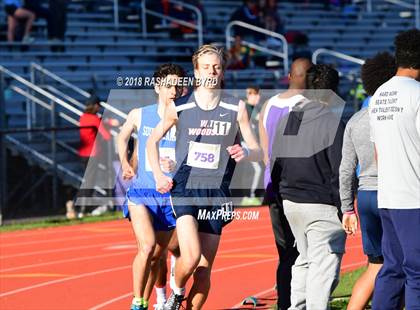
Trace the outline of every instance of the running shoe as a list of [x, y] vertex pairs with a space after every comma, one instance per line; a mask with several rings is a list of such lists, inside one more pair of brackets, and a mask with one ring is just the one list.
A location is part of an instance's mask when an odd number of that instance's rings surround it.
[[184, 300], [184, 296], [183, 295], [179, 295], [175, 294], [172, 290], [172, 292], [170, 296], [164, 306], [164, 310], [177, 310], [181, 309], [181, 305], [183, 300]]
[[132, 304], [130, 310], [146, 310], [142, 305], [138, 305]]
[[165, 310], [165, 304], [163, 303], [158, 303], [153, 305], [154, 309], [155, 310]]

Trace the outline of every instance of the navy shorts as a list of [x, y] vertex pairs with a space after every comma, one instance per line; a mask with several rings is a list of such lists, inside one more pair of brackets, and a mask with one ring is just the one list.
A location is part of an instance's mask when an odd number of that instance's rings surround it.
[[155, 231], [169, 231], [175, 228], [176, 221], [172, 207], [171, 200], [169, 193], [165, 194], [162, 194], [153, 189], [141, 189], [130, 187], [127, 191], [126, 195], [126, 199], [123, 206], [123, 213], [125, 217], [131, 220], [128, 207], [129, 204], [134, 205], [144, 205], [148, 210], [153, 220], [153, 226]]
[[221, 235], [223, 227], [232, 221], [234, 217], [234, 209], [229, 190], [225, 189], [196, 189], [174, 188], [171, 194], [173, 206], [176, 218], [186, 215], [191, 215], [198, 221], [198, 231], [200, 232], [218, 235]]
[[377, 201], [377, 191], [368, 191], [360, 190], [358, 193], [358, 197], [357, 201], [362, 237], [363, 248], [364, 252], [368, 257], [369, 263], [383, 263], [382, 249], [381, 245], [382, 235], [382, 226]]

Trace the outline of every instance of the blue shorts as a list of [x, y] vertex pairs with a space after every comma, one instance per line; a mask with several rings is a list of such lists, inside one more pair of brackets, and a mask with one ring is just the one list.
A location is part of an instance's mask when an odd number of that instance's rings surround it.
[[130, 187], [127, 191], [126, 195], [126, 199], [123, 208], [123, 213], [125, 217], [131, 220], [128, 207], [129, 204], [140, 205], [144, 205], [148, 210], [153, 220], [153, 226], [155, 231], [169, 231], [175, 228], [176, 221], [172, 207], [170, 195], [169, 193], [165, 194], [162, 194], [153, 189], [142, 189], [134, 188]]
[[195, 189], [175, 188], [171, 193], [174, 210], [176, 218], [186, 215], [191, 215], [198, 221], [198, 231], [200, 232], [218, 235], [221, 235], [223, 227], [232, 221], [234, 216], [234, 212], [233, 204], [230, 198], [229, 199], [230, 194], [228, 190], [218, 189]]
[[363, 248], [364, 252], [368, 257], [370, 263], [383, 263], [382, 249], [381, 245], [382, 237], [382, 226], [377, 203], [377, 191], [368, 191], [360, 190], [358, 193], [358, 197], [357, 201], [362, 237]]

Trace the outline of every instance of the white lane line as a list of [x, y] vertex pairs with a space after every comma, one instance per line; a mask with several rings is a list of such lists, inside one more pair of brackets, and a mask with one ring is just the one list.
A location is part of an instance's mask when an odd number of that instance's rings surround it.
[[[32, 255], [45, 254], [53, 253], [62, 252], [81, 249], [94, 248], [100, 246], [115, 245], [115, 242], [111, 243], [109, 243], [97, 245], [90, 245], [75, 247], [64, 248], [51, 250], [47, 250], [31, 252], [28, 252], [16, 254], [0, 256], [0, 259], [12, 258]], [[262, 239], [265, 238], [270, 237], [274, 238], [272, 234], [266, 234], [268, 235], [252, 236], [253, 237], [236, 238], [224, 240], [220, 241], [223, 243], [228, 243], [246, 240]], [[121, 241], [129, 243], [131, 240], [127, 241]]]
[[112, 299], [104, 302], [91, 308], [88, 309], [91, 310], [96, 310], [104, 307], [115, 302], [119, 301], [119, 300], [127, 298], [133, 295], [133, 292], [130, 292]]
[[51, 281], [43, 282], [38, 284], [25, 287], [10, 291], [3, 293], [0, 294], [0, 297], [4, 297], [12, 295], [30, 290], [51, 285], [65, 282], [69, 281], [83, 278], [100, 274], [128, 269], [132, 267], [131, 265], [127, 265], [127, 266], [118, 267], [114, 268], [106, 269], [88, 273], [84, 273], [79, 275]]
[[367, 257], [366, 260], [362, 261], [361, 261], [354, 263], [343, 265], [342, 264], [341, 269], [344, 269], [357, 266], [362, 266], [367, 264]]
[[[78, 257], [76, 258], [59, 260], [47, 262], [35, 264], [19, 266], [1, 270], [2, 272], [6, 272], [24, 269], [51, 265], [65, 263], [69, 263], [79, 261], [87, 260], [97, 258], [109, 257], [123, 255], [133, 253], [136, 251], [125, 251], [121, 252], [101, 255], [92, 256]], [[238, 252], [245, 251], [260, 249], [268, 248], [272, 248], [274, 246], [271, 244], [267, 245], [263, 245], [254, 247], [239, 248], [230, 250], [223, 251], [219, 251], [218, 254], [222, 254]], [[121, 245], [119, 249], [124, 249], [129, 248], [136, 249], [136, 245]], [[116, 249], [119, 246], [115, 246]]]
[[53, 261], [42, 263], [27, 265], [16, 267], [6, 269], [2, 269], [1, 272], [8, 272], [13, 271], [30, 268], [46, 266], [57, 264], [68, 263], [92, 259], [109, 257], [123, 255], [133, 253], [133, 251], [126, 251], [124, 252], [114, 253], [101, 255], [91, 256], [80, 257], [71, 259], [66, 259]]
[[9, 240], [13, 238], [28, 238], [40, 236], [44, 236], [50, 234], [73, 233], [83, 231], [87, 228], [96, 227], [110, 228], [118, 226], [124, 227], [121, 221], [116, 220], [108, 223], [111, 225], [105, 225], [106, 223], [100, 225], [96, 225], [99, 223], [89, 223], [77, 224], [66, 226], [69, 229], [63, 229], [62, 230], [63, 226], [56, 227], [38, 228], [27, 230], [20, 232], [12, 231], [14, 232], [8, 232], [0, 233], [0, 240]]
[[[96, 248], [100, 247], [107, 246], [115, 245], [115, 241], [110, 243], [96, 244], [92, 245], [80, 246], [63, 248], [59, 249], [49, 250], [36, 251], [32, 252], [27, 252], [16, 254], [0, 256], [0, 259], [13, 258], [26, 256], [42, 254], [46, 254], [62, 252], [77, 250], [92, 248]], [[129, 240], [125, 241], [121, 241], [123, 242], [127, 242], [128, 243], [133, 240]]]
[[[265, 263], [273, 261], [278, 259], [266, 259], [264, 260], [256, 261], [248, 263], [240, 264], [222, 268], [216, 269], [212, 271], [212, 274], [228, 270], [230, 270], [245, 267], [252, 265], [256, 265], [258, 264]], [[89, 310], [97, 310], [115, 302], [128, 297], [132, 295], [132, 292], [125, 294], [106, 301], [102, 303], [89, 308]]]
[[2, 249], [11, 247], [29, 245], [47, 243], [64, 242], [69, 241], [80, 240], [89, 239], [100, 238], [108, 236], [113, 236], [125, 234], [130, 234], [129, 230], [126, 231], [117, 233], [118, 232], [101, 233], [103, 232], [87, 232], [89, 231], [85, 232], [90, 234], [88, 235], [68, 238], [54, 239], [47, 238], [44, 240], [32, 241], [26, 242], [22, 242], [10, 244], [6, 244], [1, 246]]

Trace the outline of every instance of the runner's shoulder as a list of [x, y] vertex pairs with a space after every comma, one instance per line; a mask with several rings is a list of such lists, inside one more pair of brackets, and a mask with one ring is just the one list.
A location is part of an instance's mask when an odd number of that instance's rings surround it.
[[128, 122], [132, 122], [137, 123], [139, 121], [141, 112], [141, 108], [135, 108], [130, 111], [127, 116], [127, 120]]
[[237, 112], [240, 108], [243, 109], [245, 108], [245, 102], [239, 98], [225, 92], [224, 92], [221, 97], [220, 102], [220, 106], [223, 108]]

